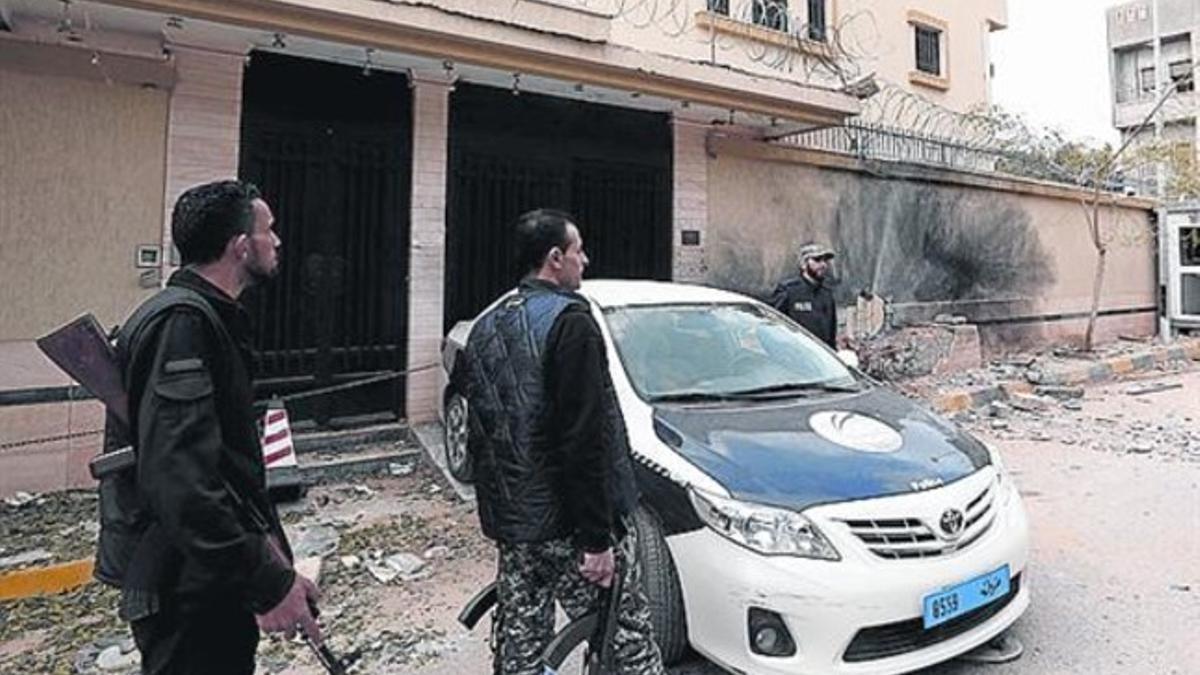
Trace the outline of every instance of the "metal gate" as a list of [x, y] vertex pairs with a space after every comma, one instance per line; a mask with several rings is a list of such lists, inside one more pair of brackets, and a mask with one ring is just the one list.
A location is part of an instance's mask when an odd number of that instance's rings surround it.
[[[247, 302], [256, 323], [255, 373], [257, 395], [285, 394], [403, 370], [406, 361], [411, 141], [411, 106], [404, 77], [377, 72], [365, 77], [359, 69], [256, 52], [245, 77], [240, 176], [257, 184], [274, 210], [282, 244], [280, 277], [250, 293]], [[292, 417], [339, 425], [394, 419], [403, 407], [404, 382], [401, 378], [300, 401], [289, 407]]]
[[458, 85], [452, 99], [450, 133], [450, 168], [447, 216], [447, 260], [445, 328], [474, 315], [517, 281], [520, 271], [515, 269], [510, 227], [518, 214], [537, 207], [561, 208], [576, 216], [584, 237], [585, 248], [592, 263], [586, 277], [670, 279], [671, 266], [671, 140], [668, 116], [526, 93], [514, 97], [509, 91], [474, 85]]

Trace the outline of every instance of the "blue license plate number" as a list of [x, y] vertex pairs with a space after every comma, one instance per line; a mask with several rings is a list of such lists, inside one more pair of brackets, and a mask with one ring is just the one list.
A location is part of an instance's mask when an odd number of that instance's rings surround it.
[[923, 603], [923, 624], [926, 629], [934, 627], [1005, 597], [1010, 591], [1010, 568], [1006, 565], [1001, 568], [925, 597]]

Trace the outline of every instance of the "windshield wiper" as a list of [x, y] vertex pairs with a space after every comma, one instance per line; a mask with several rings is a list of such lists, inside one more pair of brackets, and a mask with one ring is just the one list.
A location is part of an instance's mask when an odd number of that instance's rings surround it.
[[715, 402], [737, 400], [742, 400], [748, 397], [736, 393], [717, 393], [693, 391], [685, 391], [662, 394], [649, 397], [649, 402], [653, 403], [668, 402], [690, 403], [695, 402]]
[[758, 399], [766, 397], [817, 391], [839, 393], [856, 393], [863, 390], [857, 385], [838, 384], [830, 382], [790, 382], [748, 389], [725, 392], [711, 392], [689, 391], [669, 393], [650, 397], [650, 403], [669, 402], [680, 402], [685, 403], [700, 402], [742, 401]]
[[739, 398], [816, 391], [836, 393], [856, 393], [863, 390], [855, 384], [841, 384], [825, 381], [816, 381], [814, 382], [795, 382], [781, 383], [732, 392], [728, 394]]

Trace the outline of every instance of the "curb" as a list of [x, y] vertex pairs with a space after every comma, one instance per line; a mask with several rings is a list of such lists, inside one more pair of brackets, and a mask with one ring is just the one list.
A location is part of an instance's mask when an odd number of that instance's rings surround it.
[[34, 567], [19, 570], [0, 575], [0, 600], [12, 600], [25, 598], [37, 595], [60, 593], [73, 590], [93, 581], [94, 560], [88, 558], [50, 566]]
[[[1185, 342], [1155, 348], [1147, 352], [1110, 358], [1098, 362], [1046, 373], [1038, 385], [1069, 386], [1110, 382], [1130, 374], [1147, 371], [1164, 364], [1192, 361], [1200, 361], [1200, 340], [1189, 340]], [[1032, 394], [1037, 386], [1027, 381], [1012, 381], [984, 387], [945, 392], [928, 400], [939, 413], [953, 414], [984, 406], [992, 402], [1007, 400], [1015, 394]]]

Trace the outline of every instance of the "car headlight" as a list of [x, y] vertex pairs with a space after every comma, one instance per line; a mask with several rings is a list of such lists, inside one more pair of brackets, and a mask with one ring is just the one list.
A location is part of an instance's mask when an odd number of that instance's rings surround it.
[[693, 487], [689, 491], [691, 502], [701, 521], [721, 535], [740, 545], [765, 555], [785, 555], [831, 561], [840, 560], [840, 555], [810, 519], [796, 512], [763, 505], [743, 502], [699, 490]]

